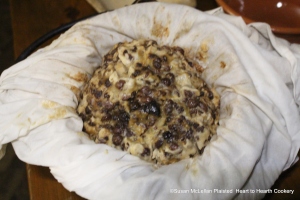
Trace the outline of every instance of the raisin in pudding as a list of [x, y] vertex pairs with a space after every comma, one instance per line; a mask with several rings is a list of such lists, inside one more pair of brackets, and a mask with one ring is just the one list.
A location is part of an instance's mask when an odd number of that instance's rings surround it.
[[183, 50], [178, 47], [160, 46], [153, 40], [135, 40], [131, 42], [118, 43], [104, 58], [102, 66], [98, 68], [83, 90], [78, 108], [78, 112], [84, 123], [84, 129], [96, 143], [103, 143], [121, 150], [126, 151], [143, 159], [158, 164], [170, 164], [186, 158], [194, 157], [201, 154], [211, 138], [216, 132], [219, 116], [219, 103], [220, 99], [217, 93], [208, 87], [201, 77], [202, 68], [198, 65], [185, 58]]

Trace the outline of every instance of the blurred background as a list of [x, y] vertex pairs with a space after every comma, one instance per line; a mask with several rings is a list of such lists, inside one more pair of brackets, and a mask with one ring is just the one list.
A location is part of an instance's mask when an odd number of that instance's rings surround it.
[[[10, 143], [7, 147], [5, 156], [0, 160], [0, 200], [28, 200], [29, 198], [28, 186], [26, 172], [26, 164], [19, 160], [15, 154]], [[0, 74], [5, 69], [9, 67], [14, 64], [13, 39], [12, 34], [10, 13], [9, 0], [0, 0], [0, 22], [1, 26], [0, 31]]]

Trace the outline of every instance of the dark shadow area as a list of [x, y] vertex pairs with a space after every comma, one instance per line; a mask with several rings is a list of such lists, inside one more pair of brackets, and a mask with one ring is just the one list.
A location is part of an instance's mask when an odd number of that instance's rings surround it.
[[[0, 161], [0, 200], [29, 200], [29, 195], [27, 179], [26, 168], [26, 164], [18, 159], [18, 157], [16, 156], [11, 144], [8, 144], [5, 155]], [[2, 74], [3, 70], [13, 65], [14, 63], [13, 38], [12, 32], [10, 11], [9, 0], [0, 0], [0, 22], [1, 26], [0, 37], [0, 73]]]

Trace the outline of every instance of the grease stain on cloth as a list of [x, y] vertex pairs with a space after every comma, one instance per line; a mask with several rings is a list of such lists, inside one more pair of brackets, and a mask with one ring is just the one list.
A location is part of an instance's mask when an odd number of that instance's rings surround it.
[[173, 42], [177, 40], [183, 36], [188, 34], [190, 31], [193, 25], [194, 24], [188, 21], [184, 21], [181, 25], [179, 25], [180, 28], [178, 32], [176, 32]]
[[193, 174], [191, 175], [196, 177], [199, 173], [199, 169], [200, 171], [197, 160], [196, 158], [191, 158], [189, 163], [186, 164], [185, 168], [187, 172]]
[[209, 57], [208, 54], [209, 49], [209, 45], [210, 41], [203, 41], [198, 49], [198, 51], [196, 57], [198, 59], [204, 62], [206, 62]]
[[53, 101], [47, 100], [42, 100], [37, 103], [36, 109], [32, 110], [32, 112], [20, 113], [16, 116], [16, 124], [21, 127], [29, 130], [37, 127], [47, 123], [53, 120], [60, 119], [62, 119], [73, 115], [76, 114], [75, 109], [71, 107], [65, 106], [62, 105]]
[[164, 12], [165, 7], [161, 7], [156, 10], [156, 15], [154, 15], [153, 21], [153, 25], [151, 30], [151, 34], [156, 37], [159, 38], [165, 38], [169, 37], [170, 33], [169, 27], [171, 23], [170, 17], [168, 14], [166, 19], [165, 17], [166, 22], [163, 21], [158, 19], [157, 16], [160, 16], [162, 12]]
[[81, 90], [77, 87], [71, 85], [70, 87], [70, 85], [66, 85], [75, 95], [77, 99], [77, 101], [80, 97]]
[[77, 82], [83, 82], [83, 83], [87, 82], [89, 78], [88, 77], [86, 74], [78, 72], [79, 73], [73, 74], [66, 74], [67, 77], [71, 79], [76, 81]]
[[45, 100], [43, 101], [42, 102], [42, 107], [46, 109], [46, 113], [47, 111], [49, 112], [47, 116], [47, 121], [51, 121], [52, 120], [65, 118], [68, 114], [69, 113], [73, 113], [76, 111], [73, 108], [65, 106], [63, 106], [55, 102], [49, 100]]
[[52, 114], [48, 115], [48, 118], [51, 120], [56, 119], [60, 119], [65, 117], [67, 113], [67, 109], [65, 107], [62, 107], [54, 109]]
[[122, 26], [119, 18], [117, 17], [119, 16], [114, 16], [112, 19], [112, 23], [121, 31], [122, 30]]
[[[180, 21], [175, 23], [179, 25], [177, 27], [178, 29], [175, 35], [173, 42], [177, 40], [186, 35], [187, 36], [188, 36], [190, 41], [191, 37], [190, 31], [192, 30], [195, 20], [195, 18], [192, 19], [188, 16], [190, 16], [190, 13], [187, 9], [183, 15]], [[197, 38], [191, 40], [196, 42], [198, 40], [198, 36]]]
[[154, 18], [154, 22], [151, 32], [152, 35], [159, 38], [163, 38], [163, 37], [167, 38], [169, 35], [169, 28], [168, 26], [164, 26], [162, 22], [157, 20], [158, 19]]
[[57, 105], [58, 104], [52, 101], [46, 100], [45, 99], [42, 103], [42, 107], [47, 109], [51, 109], [56, 107]]

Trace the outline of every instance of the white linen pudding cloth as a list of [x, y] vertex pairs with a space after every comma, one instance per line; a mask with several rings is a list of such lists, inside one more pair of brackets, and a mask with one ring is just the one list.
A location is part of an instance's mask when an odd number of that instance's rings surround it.
[[[88, 199], [224, 199], [261, 199], [265, 193], [237, 193], [235, 189], [269, 189], [281, 173], [296, 162], [300, 144], [300, 119], [299, 114], [300, 92], [300, 45], [291, 44], [281, 39], [274, 37], [268, 25], [259, 23], [245, 25], [241, 18], [225, 15], [220, 8], [204, 13], [193, 8], [176, 4], [146, 3], [130, 6], [97, 16], [79, 23], [74, 26], [47, 47], [39, 50], [28, 58], [3, 72], [0, 79], [0, 148], [11, 141], [19, 158], [27, 163], [50, 167], [53, 176], [68, 189]], [[185, 160], [169, 165], [156, 168], [151, 164], [136, 157], [103, 144], [94, 144], [82, 130], [83, 122], [76, 112], [78, 91], [101, 63], [103, 57], [114, 44], [139, 38], [154, 39], [160, 44], [183, 47], [187, 56], [199, 62], [205, 69], [202, 76], [209, 85], [215, 87], [221, 97], [220, 125], [217, 130], [217, 134], [206, 148], [202, 156]]]

